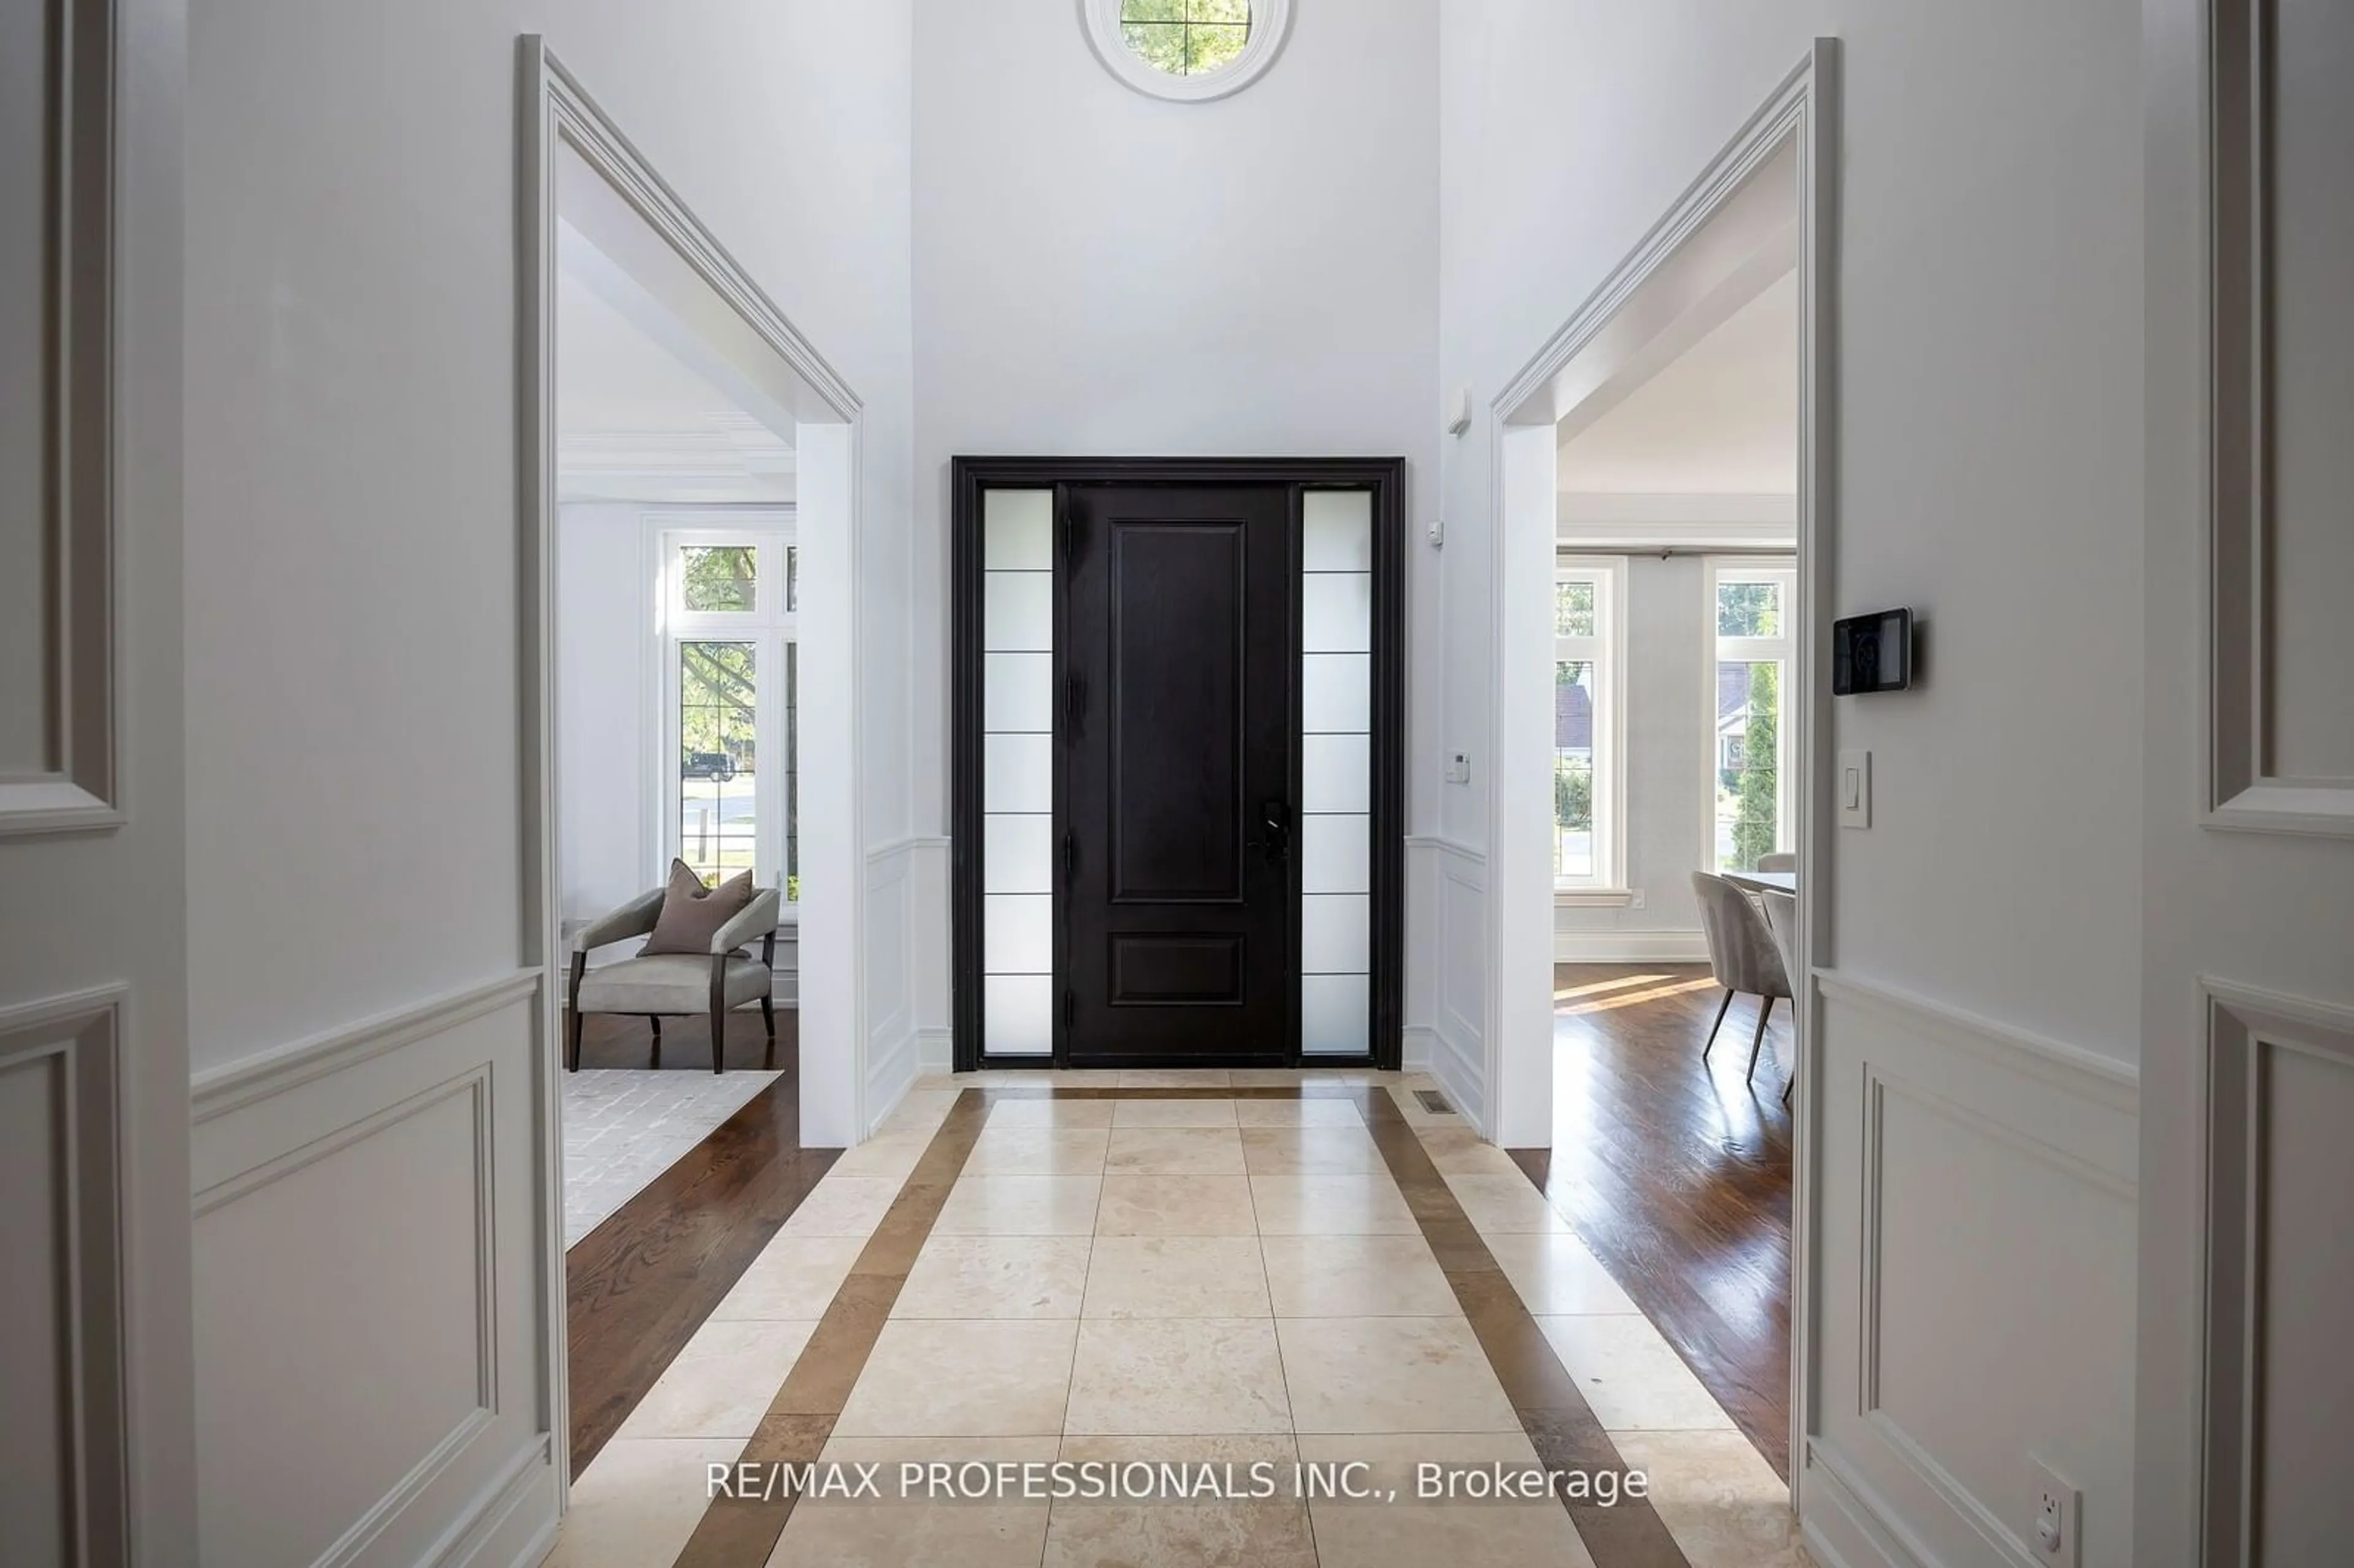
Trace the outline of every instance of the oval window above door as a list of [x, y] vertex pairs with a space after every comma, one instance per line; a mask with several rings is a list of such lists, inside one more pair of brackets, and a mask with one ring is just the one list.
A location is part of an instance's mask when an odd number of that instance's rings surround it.
[[1150, 96], [1178, 101], [1201, 101], [1226, 96], [1251, 83], [1272, 64], [1290, 24], [1291, 0], [1081, 0], [1089, 41], [1107, 69], [1129, 86]]

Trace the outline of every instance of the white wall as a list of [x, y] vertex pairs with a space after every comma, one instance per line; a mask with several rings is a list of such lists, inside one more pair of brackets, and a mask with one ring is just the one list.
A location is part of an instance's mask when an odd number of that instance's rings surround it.
[[[1247, 91], [1206, 104], [1151, 101], [1117, 81], [1091, 54], [1071, 5], [976, 5], [959, 0], [917, 0], [915, 207], [917, 618], [917, 819], [944, 833], [948, 820], [948, 461], [959, 454], [1405, 455], [1409, 461], [1409, 525], [1416, 541], [1435, 505], [1438, 408], [1436, 344], [1437, 148], [1436, 0], [1352, 0], [1348, 5], [1301, 5], [1279, 62]], [[1416, 543], [1408, 552], [1416, 651], [1431, 646], [1435, 555]], [[946, 953], [946, 875], [933, 879], [921, 916]], [[1415, 786], [1437, 773], [1435, 755], [1416, 731]], [[1436, 695], [1416, 658], [1416, 712]], [[1409, 944], [1426, 946], [1427, 926], [1417, 918]], [[1427, 809], [1409, 789], [1409, 822]], [[945, 985], [929, 1004], [946, 1018]]]
[[[558, 1495], [532, 1321], [536, 1244], [514, 1194], [537, 1175], [529, 1123], [507, 1117], [535, 1096], [530, 1008], [507, 994], [524, 956], [516, 539], [516, 35], [544, 29], [558, 57], [861, 397], [862, 756], [867, 833], [877, 842], [907, 833], [907, 489], [911, 431], [908, 5], [729, 0], [659, 12], [624, 0], [422, 0], [395, 7], [323, 7], [290, 0], [219, 0], [193, 13], [187, 141], [187, 633], [190, 1032], [197, 1084], [199, 1426], [216, 1433], [240, 1409], [296, 1410], [336, 1431], [366, 1425], [387, 1387], [413, 1390], [396, 1443], [291, 1446], [265, 1485], [228, 1461], [243, 1433], [199, 1445], [206, 1560], [247, 1568], [307, 1562], [365, 1513], [382, 1527], [354, 1561], [481, 1550], [486, 1561], [524, 1557]], [[472, 1335], [408, 1333], [335, 1361], [297, 1352], [366, 1315], [380, 1273], [334, 1262], [305, 1279], [304, 1313], [271, 1318], [285, 1355], [262, 1359], [244, 1332], [267, 1277], [228, 1266], [246, 1203], [269, 1204], [281, 1252], [342, 1259], [328, 1242], [357, 1227], [413, 1253], [419, 1288], [463, 1289], [443, 1244], [495, 1214], [500, 1249], [471, 1283], [501, 1304], [474, 1321], [517, 1384], [490, 1391], [450, 1381], [488, 1351]], [[363, 1201], [385, 1189], [348, 1180], [378, 1136], [461, 1138], [445, 1100], [414, 1097], [478, 1068], [497, 1093], [474, 1101], [472, 1177], [409, 1209]], [[289, 1140], [348, 1150], [348, 1158], [298, 1160]]]
[[[1471, 385], [1479, 409], [1616, 264], [1822, 32], [1846, 39], [1840, 378], [1840, 611], [1909, 602], [1931, 620], [1925, 689], [1900, 702], [1839, 705], [1838, 744], [1874, 747], [1877, 824], [1841, 856], [1838, 959], [2128, 1061], [2136, 1054], [2139, 673], [2138, 264], [2137, 30], [2131, 4], [1923, 7], [1821, 4], [1500, 6], [1454, 0], [1447, 5], [1442, 381]], [[1447, 719], [1450, 736], [1478, 744], [1485, 723], [1487, 442], [1479, 426], [1447, 450]], [[2059, 758], [2096, 787], [2021, 811], [2018, 789]], [[1444, 831], [1484, 842], [1486, 790], [1442, 788]], [[2040, 907], [2084, 911], [2059, 944], [2040, 922], [2008, 917], [2028, 888]], [[2060, 637], [2071, 678], [2048, 679]]]
[[627, 504], [574, 503], [558, 509], [557, 688], [558, 885], [560, 919], [567, 923], [592, 920], [652, 886], [652, 806], [649, 795], [648, 664], [653, 641], [652, 588], [647, 579], [642, 509]]
[[[2141, 679], [2139, 36], [2131, 0], [1938, 7], [1793, 0], [1754, 5], [1444, 3], [1441, 384], [1469, 384], [1482, 409], [1659, 217], [1822, 33], [1842, 37], [1838, 323], [1836, 612], [1911, 603], [1926, 620], [1925, 684], [1909, 696], [1836, 705], [1832, 743], [1874, 750], [1874, 827], [1834, 845], [1832, 963], [1847, 980], [1903, 1002], [1826, 1009], [1820, 1032], [1823, 1299], [1872, 1302], [1883, 1379], [1875, 1393], [1856, 1388], [1859, 1323], [1826, 1317], [1811, 1351], [1827, 1376], [1801, 1471], [1811, 1518], [1875, 1516], [1925, 1563], [1990, 1563], [2024, 1536], [2026, 1454], [2036, 1450], [2086, 1489], [2086, 1563], [2128, 1560], [2131, 1247], [2110, 1245], [2134, 1187], [2111, 1123], [2137, 1054]], [[1473, 786], [1441, 789], [1440, 832], [1486, 845], [1489, 658], [1489, 429], [1447, 450], [1443, 747], [1473, 754]], [[2069, 1255], [2087, 1272], [2062, 1293], [2026, 1285], [2009, 1265], [1961, 1272], [1943, 1293], [1879, 1288], [1848, 1192], [1882, 1199], [1882, 1229], [1974, 1227], [1956, 1250], [1988, 1260]], [[1966, 1084], [1937, 1082], [1926, 1113], [1862, 1120], [1867, 1072], [1929, 1075], [1946, 1056], [1990, 1065]], [[1862, 1530], [1818, 1540], [1833, 1561], [1880, 1562]], [[1997, 1319], [2046, 1337], [2033, 1357], [1967, 1325]]]
[[1556, 956], [1565, 960], [1689, 961], [1700, 945], [1698, 907], [1690, 885], [1690, 873], [1707, 867], [1708, 774], [1713, 742], [1703, 705], [1712, 632], [1704, 604], [1705, 562], [1698, 556], [1622, 556], [1627, 575], [1625, 705], [1626, 786], [1623, 797], [1627, 822], [1624, 885], [1641, 894], [1641, 906], [1563, 906], [1556, 911]]
[[[680, 193], [863, 397], [863, 563], [887, 614], [865, 619], [871, 833], [906, 833], [905, 538], [910, 373], [907, 275], [908, 21], [906, 5], [735, 3], [658, 15], [616, 0], [545, 7], [441, 0], [364, 17], [279, 0], [222, 0], [194, 19], [190, 129], [190, 549], [188, 662], [193, 899], [209, 916], [191, 928], [193, 1052], [210, 1066], [472, 980], [514, 961], [517, 943], [514, 514], [514, 36], [535, 26]], [[319, 921], [313, 895], [334, 888], [338, 918]]]

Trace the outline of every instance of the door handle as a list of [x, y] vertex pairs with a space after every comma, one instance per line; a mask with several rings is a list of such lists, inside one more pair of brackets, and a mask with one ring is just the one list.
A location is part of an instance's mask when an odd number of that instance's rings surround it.
[[1278, 800], [1268, 800], [1262, 802], [1260, 809], [1262, 834], [1261, 845], [1271, 861], [1280, 862], [1288, 857], [1290, 834], [1289, 809], [1287, 803]]

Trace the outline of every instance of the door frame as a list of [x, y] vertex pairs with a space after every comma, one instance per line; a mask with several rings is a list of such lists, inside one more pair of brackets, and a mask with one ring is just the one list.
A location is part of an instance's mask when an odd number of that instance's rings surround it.
[[1564, 374], [1645, 283], [1669, 270], [1702, 226], [1735, 201], [1754, 173], [1787, 149], [1796, 161], [1795, 269], [1800, 304], [1794, 688], [1807, 698], [1797, 705], [1793, 816], [1801, 856], [1793, 1006], [1797, 1075], [1792, 1108], [1790, 1489], [1794, 1512], [1806, 1518], [1819, 1228], [1812, 1214], [1824, 1189], [1814, 1128], [1822, 1107], [1817, 976], [1832, 963], [1836, 768], [1827, 643], [1839, 590], [1836, 576], [1836, 322], [1840, 41], [1821, 37], [1654, 225], [1491, 401], [1490, 461], [1495, 543], [1488, 560], [1490, 616], [1488, 932], [1484, 1132], [1500, 1144], [1551, 1143], [1553, 903], [1548, 857], [1539, 860], [1551, 810], [1521, 782], [1514, 717], [1523, 710], [1512, 687], [1536, 617], [1551, 633], [1551, 603], [1530, 595], [1532, 565], [1553, 561], [1558, 536], [1555, 454]]
[[[688, 207], [537, 33], [517, 37], [517, 552], [519, 600], [521, 947], [524, 969], [538, 971], [530, 1086], [539, 1125], [535, 1304], [541, 1331], [543, 1408], [562, 1508], [568, 1508], [570, 1422], [562, 1204], [562, 1004], [558, 827], [557, 604], [559, 498], [557, 408], [559, 161], [575, 154], [659, 249], [727, 306], [743, 330], [796, 377], [803, 490], [793, 509], [804, 530], [817, 518], [838, 543], [834, 621], [803, 636], [836, 650], [822, 721], [809, 718], [814, 694], [804, 692], [804, 735], [836, 759], [822, 786], [840, 832], [828, 837], [837, 849], [822, 875], [836, 891], [822, 922], [832, 946], [801, 988], [802, 1017], [818, 1012], [841, 1042], [838, 1054], [798, 1054], [804, 1146], [822, 1147], [828, 1129], [853, 1144], [865, 1132], [868, 1048], [863, 930], [864, 826], [854, 771], [863, 748], [860, 724], [859, 467], [864, 407], [857, 395]], [[803, 776], [805, 801], [816, 775]]]
[[[1298, 622], [1298, 493], [1310, 488], [1362, 489], [1371, 493], [1373, 532], [1371, 933], [1372, 1042], [1365, 1055], [1317, 1055], [1313, 1065], [1398, 1068], [1403, 1052], [1405, 736], [1405, 461], [1402, 458], [1076, 458], [958, 456], [951, 462], [951, 728], [950, 744], [952, 1065], [959, 1073], [1003, 1065], [1043, 1065], [1049, 1057], [993, 1055], [982, 1050], [981, 498], [991, 489], [1053, 489], [1058, 532], [1064, 520], [1066, 486], [1093, 484], [1287, 485], [1294, 493], [1291, 541], [1294, 638]], [[1289, 1056], [1299, 1061], [1297, 990], [1289, 1000]], [[1294, 802], [1299, 796], [1299, 759], [1295, 734], [1288, 786]], [[1058, 1015], [1053, 1065], [1063, 1065], [1068, 1044]], [[1055, 659], [1058, 690], [1067, 645], [1058, 624]], [[1299, 868], [1296, 855], [1291, 867], [1293, 903], [1297, 906]], [[1297, 921], [1290, 970], [1297, 977]]]

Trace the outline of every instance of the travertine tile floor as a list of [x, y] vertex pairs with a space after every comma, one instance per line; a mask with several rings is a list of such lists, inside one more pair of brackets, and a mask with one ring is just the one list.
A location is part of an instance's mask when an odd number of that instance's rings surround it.
[[[869, 1462], [1078, 1460], [1227, 1465], [1357, 1462], [1395, 1500], [1277, 1496], [1209, 1501], [1000, 1498], [961, 1503], [805, 1498], [789, 1514], [766, 1563], [1172, 1568], [1410, 1568], [1599, 1563], [1557, 1499], [1453, 1504], [1416, 1499], [1413, 1467], [1422, 1463], [1535, 1465], [1538, 1455], [1415, 1213], [1353, 1099], [1003, 1099], [990, 1106], [827, 1435], [823, 1458]], [[548, 1563], [566, 1568], [631, 1568], [716, 1562], [702, 1540], [707, 1467], [735, 1460], [965, 1087], [1056, 1082], [1038, 1075], [989, 1075], [928, 1082], [821, 1183], [573, 1488], [573, 1509]], [[1785, 1568], [1804, 1563], [1780, 1480], [1563, 1220], [1506, 1159], [1450, 1118], [1424, 1112], [1398, 1075], [1369, 1075], [1391, 1098], [1627, 1467], [1646, 1472], [1659, 1523], [1694, 1568]], [[1228, 1075], [1151, 1074], [1119, 1086], [1215, 1088]], [[1248, 1086], [1278, 1086], [1297, 1076], [1250, 1074]]]

